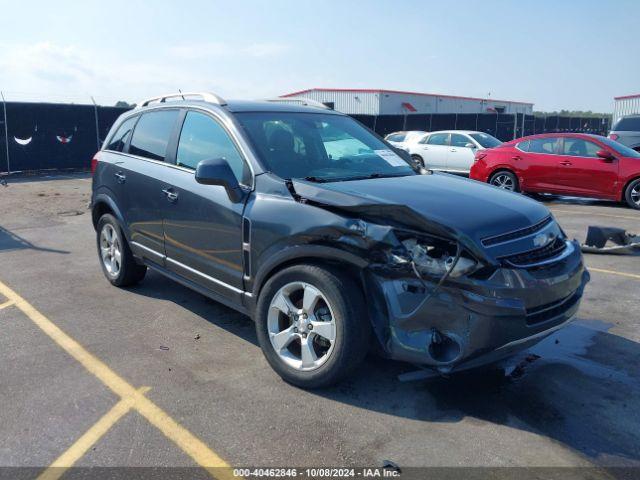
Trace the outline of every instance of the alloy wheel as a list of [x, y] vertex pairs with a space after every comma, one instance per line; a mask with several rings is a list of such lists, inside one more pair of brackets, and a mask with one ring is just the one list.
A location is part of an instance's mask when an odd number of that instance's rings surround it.
[[103, 264], [108, 274], [112, 277], [117, 277], [120, 271], [122, 264], [122, 251], [119, 239], [113, 225], [106, 223], [103, 227], [100, 236], [100, 251]]
[[514, 181], [509, 175], [503, 174], [499, 174], [493, 178], [491, 184], [499, 188], [511, 191], [514, 191], [515, 187]]
[[630, 196], [631, 200], [635, 205], [639, 205], [640, 207], [640, 182], [639, 182], [631, 189]]
[[267, 326], [269, 338], [272, 346], [282, 362], [298, 371], [308, 371], [317, 369], [329, 359], [333, 351], [336, 338], [336, 327], [335, 318], [330, 305], [322, 292], [312, 285], [304, 282], [292, 282], [285, 285], [275, 294], [270, 303], [267, 319]]

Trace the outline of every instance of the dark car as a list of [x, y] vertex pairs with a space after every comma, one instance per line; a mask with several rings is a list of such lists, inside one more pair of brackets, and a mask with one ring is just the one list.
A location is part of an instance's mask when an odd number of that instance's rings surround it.
[[640, 153], [640, 114], [636, 114], [634, 115], [627, 115], [618, 119], [613, 126], [609, 134], [609, 138], [622, 144]]
[[104, 274], [112, 284], [123, 287], [142, 280], [148, 267], [255, 319], [258, 340], [269, 363], [287, 381], [306, 388], [330, 385], [354, 370], [374, 343], [388, 357], [429, 366], [446, 373], [493, 362], [535, 343], [570, 320], [576, 312], [588, 277], [577, 242], [568, 240], [548, 209], [531, 199], [459, 177], [414, 170], [408, 158], [348, 116], [305, 102], [227, 102], [213, 94], [201, 94], [202, 100], [165, 101], [173, 96], [146, 101], [117, 120], [94, 162], [92, 208], [98, 251]]
[[477, 152], [470, 176], [473, 179], [488, 183], [503, 189], [531, 193], [547, 193], [596, 198], [626, 202], [631, 208], [640, 209], [640, 153], [610, 139], [597, 135], [574, 133], [552, 133], [525, 137], [508, 142], [496, 148]]

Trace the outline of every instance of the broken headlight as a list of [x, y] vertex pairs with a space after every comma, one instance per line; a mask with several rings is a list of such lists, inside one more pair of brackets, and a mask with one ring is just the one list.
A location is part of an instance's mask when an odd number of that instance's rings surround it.
[[395, 263], [406, 263], [413, 264], [414, 269], [422, 275], [439, 278], [448, 273], [449, 277], [455, 278], [472, 273], [479, 267], [478, 263], [463, 251], [456, 243], [433, 237], [410, 237], [399, 240], [404, 248], [402, 252], [395, 251], [391, 256], [391, 261]]

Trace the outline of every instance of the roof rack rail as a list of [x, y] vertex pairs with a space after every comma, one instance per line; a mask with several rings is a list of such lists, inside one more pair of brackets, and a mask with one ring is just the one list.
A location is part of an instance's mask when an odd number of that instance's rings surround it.
[[222, 97], [210, 92], [178, 92], [180, 93], [175, 93], [158, 96], [149, 98], [142, 101], [137, 104], [136, 108], [144, 107], [154, 102], [163, 103], [168, 99], [173, 98], [179, 98], [186, 99], [186, 97], [195, 97], [193, 96], [201, 97], [203, 101], [213, 103], [222, 106], [227, 105], [227, 102]]
[[292, 103], [298, 103], [304, 106], [308, 106], [322, 109], [331, 110], [331, 108], [324, 104], [318, 101], [306, 98], [301, 97], [291, 98], [286, 98], [279, 97], [275, 98], [270, 98], [265, 100], [269, 102]]

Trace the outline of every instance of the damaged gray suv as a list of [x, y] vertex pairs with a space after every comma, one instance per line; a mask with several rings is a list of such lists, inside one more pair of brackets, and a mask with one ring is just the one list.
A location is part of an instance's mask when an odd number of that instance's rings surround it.
[[348, 116], [306, 100], [247, 102], [226, 101], [213, 94], [177, 94], [150, 99], [120, 117], [92, 162], [93, 180], [92, 211], [100, 263], [107, 279], [115, 286], [128, 286], [142, 280], [149, 268], [255, 319], [258, 341], [269, 363], [287, 382], [309, 388], [334, 384], [355, 369], [372, 346], [388, 357], [450, 373], [493, 362], [530, 346], [569, 322], [577, 311], [588, 277], [577, 242], [568, 239], [546, 207], [529, 198], [459, 177], [416, 169], [407, 157]]

